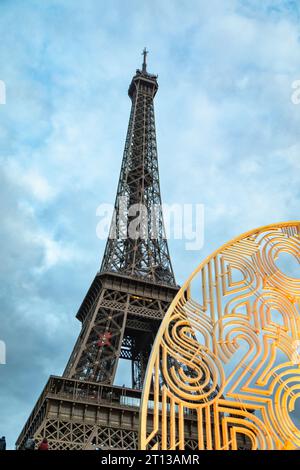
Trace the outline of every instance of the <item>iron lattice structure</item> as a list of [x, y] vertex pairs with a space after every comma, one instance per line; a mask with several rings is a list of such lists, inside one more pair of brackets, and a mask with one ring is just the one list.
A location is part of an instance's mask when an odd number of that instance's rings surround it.
[[[165, 235], [162, 213], [162, 206], [160, 190], [156, 138], [154, 110], [153, 100], [158, 88], [156, 76], [148, 74], [144, 62], [143, 71], [137, 70], [129, 88], [129, 95], [132, 101], [132, 105], [115, 205], [114, 215], [111, 227], [111, 235], [108, 239], [101, 268], [102, 272], [115, 272], [157, 283], [166, 283], [172, 286], [176, 285]], [[138, 228], [141, 236], [136, 233], [128, 234], [129, 225], [134, 230], [137, 213], [139, 224]]]
[[[240, 448], [243, 440], [249, 449], [300, 449], [300, 431], [294, 406], [300, 395], [300, 235], [300, 222], [289, 222], [260, 228], [242, 235], [223, 246], [202, 262], [179, 291], [162, 323], [153, 348], [145, 380], [141, 412], [140, 445], [141, 449], [185, 449], [189, 447], [188, 432], [191, 414], [195, 417], [194, 425], [198, 426], [197, 449], [234, 450]], [[293, 257], [298, 268], [292, 273], [284, 255]], [[148, 408], [151, 401], [154, 410], [150, 414]]]
[[[153, 101], [158, 88], [157, 77], [148, 73], [146, 67], [146, 51], [144, 50], [144, 60], [142, 70], [137, 70], [128, 90], [132, 105], [118, 187], [114, 214], [102, 264], [77, 314], [82, 324], [81, 331], [62, 378], [51, 377], [17, 441], [17, 448], [22, 448], [27, 438], [33, 435], [36, 439], [47, 438], [51, 449], [81, 449], [96, 446], [104, 448], [136, 449], [138, 439], [138, 417], [142, 389], [147, 363], [157, 331], [166, 311], [178, 290], [174, 276], [164, 231], [161, 204]], [[119, 359], [126, 359], [131, 362], [131, 388], [113, 386]], [[130, 231], [138, 219], [139, 223], [132, 235]]]

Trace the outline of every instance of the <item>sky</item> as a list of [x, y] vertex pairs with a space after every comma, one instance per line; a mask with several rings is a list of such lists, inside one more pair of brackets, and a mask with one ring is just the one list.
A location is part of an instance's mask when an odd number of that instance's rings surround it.
[[0, 321], [0, 339], [7, 345], [7, 365], [0, 365], [0, 435], [6, 435], [9, 447], [13, 449], [15, 441], [50, 374], [61, 374], [81, 328], [75, 314], [101, 262], [105, 241], [96, 237], [98, 204], [114, 202], [130, 109], [127, 91], [131, 79], [142, 60], [141, 52], [145, 45], [149, 49], [148, 70], [158, 75], [159, 89], [155, 102], [157, 136], [162, 196], [166, 204], [204, 204], [204, 245], [196, 251], [186, 250], [185, 240], [170, 240], [169, 246], [177, 282], [181, 284], [205, 256], [227, 241], [243, 232], [266, 224], [299, 219], [300, 191], [300, 107], [292, 101], [293, 83], [300, 79], [299, 2], [295, 0], [153, 0], [149, 2], [142, 0], [76, 0], [0, 0], [0, 78], [6, 85], [6, 104], [0, 104], [0, 204], [1, 208]]

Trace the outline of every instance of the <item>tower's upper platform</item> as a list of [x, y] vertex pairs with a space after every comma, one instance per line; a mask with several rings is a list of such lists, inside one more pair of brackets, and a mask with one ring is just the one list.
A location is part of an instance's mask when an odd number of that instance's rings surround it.
[[142, 54], [144, 58], [141, 70], [137, 69], [134, 77], [133, 78], [129, 87], [128, 93], [131, 99], [132, 99], [135, 94], [137, 90], [151, 94], [153, 98], [157, 92], [158, 86], [157, 79], [157, 75], [154, 75], [147, 72], [147, 66], [146, 59], [148, 52], [145, 47]]

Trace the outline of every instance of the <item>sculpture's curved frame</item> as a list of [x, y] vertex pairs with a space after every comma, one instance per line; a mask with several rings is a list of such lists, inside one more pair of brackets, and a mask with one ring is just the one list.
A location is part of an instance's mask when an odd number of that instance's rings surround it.
[[[226, 243], [203, 261], [195, 270], [184, 284], [174, 299], [161, 325], [155, 341], [145, 377], [140, 415], [139, 448], [184, 449], [186, 440], [184, 424], [184, 412], [192, 409], [198, 423], [198, 449], [234, 449], [238, 447], [237, 434], [247, 436], [248, 447], [264, 449], [295, 448], [300, 447], [300, 431], [292, 421], [289, 415], [300, 395], [300, 368], [295, 349], [295, 342], [300, 344], [300, 279], [285, 276], [275, 264], [276, 257], [281, 251], [294, 255], [300, 264], [300, 221], [294, 221], [264, 226], [247, 232]], [[249, 346], [239, 363], [240, 373], [234, 368], [227, 377], [224, 368], [240, 346], [241, 341]], [[195, 302], [191, 296], [191, 289], [198, 275], [201, 279], [200, 289], [203, 303]], [[275, 323], [272, 317], [272, 309], [281, 312], [283, 325]], [[154, 411], [149, 411], [149, 397], [152, 382], [154, 386]], [[242, 279], [234, 281], [231, 274], [234, 269], [242, 273]], [[286, 362], [278, 362], [277, 353], [285, 354]], [[196, 334], [201, 334], [204, 342], [198, 342]], [[246, 315], [238, 310], [245, 307]]]

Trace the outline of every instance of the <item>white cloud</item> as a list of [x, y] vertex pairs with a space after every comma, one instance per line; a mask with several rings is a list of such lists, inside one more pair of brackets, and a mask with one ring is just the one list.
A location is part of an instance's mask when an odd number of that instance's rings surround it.
[[79, 260], [83, 257], [79, 250], [73, 246], [64, 244], [60, 241], [56, 241], [47, 234], [43, 233], [38, 234], [31, 234], [29, 236], [32, 240], [32, 242], [37, 244], [41, 246], [43, 250], [44, 255], [43, 264], [36, 270], [40, 273], [58, 264], [68, 263], [75, 260]]
[[26, 192], [34, 197], [38, 201], [42, 203], [49, 201], [54, 198], [56, 192], [54, 188], [50, 185], [46, 177], [41, 174], [37, 168], [22, 168], [14, 159], [6, 160], [6, 164], [4, 168], [7, 175], [12, 182], [22, 187]]

